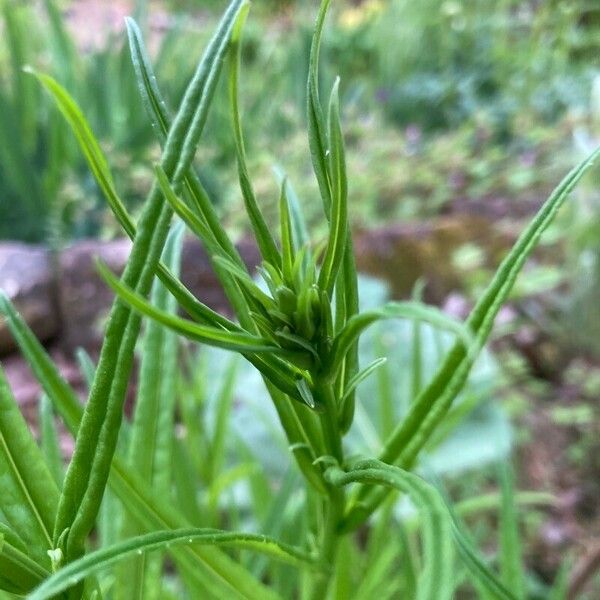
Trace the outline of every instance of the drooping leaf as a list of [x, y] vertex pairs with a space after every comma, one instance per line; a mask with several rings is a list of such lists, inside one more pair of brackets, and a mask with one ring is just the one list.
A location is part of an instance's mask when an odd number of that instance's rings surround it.
[[441, 495], [435, 488], [416, 475], [395, 467], [373, 460], [361, 462], [345, 472], [338, 468], [333, 467], [326, 472], [326, 477], [333, 485], [345, 485], [355, 482], [371, 485], [375, 484], [408, 493], [414, 501], [423, 516], [423, 567], [418, 580], [416, 600], [443, 600], [452, 598], [454, 589], [454, 568], [453, 564], [454, 550], [452, 540], [452, 520]]
[[336, 337], [332, 347], [330, 360], [328, 364], [328, 376], [334, 376], [339, 366], [349, 350], [365, 329], [380, 320], [400, 318], [425, 321], [439, 328], [451, 331], [461, 338], [461, 344], [469, 346], [470, 336], [466, 327], [434, 307], [417, 302], [408, 301], [406, 302], [391, 302], [378, 309], [363, 312], [350, 318], [345, 326]]
[[[36, 75], [53, 97], [74, 133], [87, 160], [91, 170], [110, 207], [117, 220], [131, 240], [135, 239], [137, 228], [114, 187], [113, 179], [108, 164], [99, 144], [81, 110], [67, 91], [49, 76], [36, 73]], [[204, 323], [216, 323], [225, 328], [235, 328], [234, 324], [223, 316], [218, 314], [196, 299], [170, 271], [163, 264], [159, 263], [157, 272], [162, 281], [190, 316]]]
[[275, 559], [305, 568], [315, 568], [318, 564], [311, 556], [298, 549], [263, 535], [246, 533], [225, 532], [214, 529], [204, 529], [192, 528], [179, 530], [157, 531], [124, 541], [111, 547], [92, 552], [58, 571], [29, 595], [29, 600], [46, 600], [63, 591], [88, 576], [129, 556], [159, 549], [169, 548], [178, 544], [220, 546], [227, 546], [264, 553]]

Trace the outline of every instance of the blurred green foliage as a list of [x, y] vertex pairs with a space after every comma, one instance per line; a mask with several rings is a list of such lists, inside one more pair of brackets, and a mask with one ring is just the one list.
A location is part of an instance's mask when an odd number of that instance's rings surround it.
[[[545, 196], [570, 156], [559, 143], [572, 131], [578, 115], [587, 114], [592, 75], [599, 65], [597, 55], [599, 7], [584, 0], [539, 2], [516, 0], [453, 2], [449, 0], [364, 0], [334, 3], [334, 18], [324, 47], [323, 84], [341, 75], [349, 160], [353, 175], [351, 194], [355, 220], [362, 224], [433, 216], [453, 200], [524, 197], [530, 199]], [[21, 66], [31, 64], [55, 75], [86, 108], [95, 134], [104, 142], [125, 200], [133, 211], [151, 179], [146, 165], [158, 152], [148, 133], [120, 32], [107, 32], [101, 45], [81, 42], [95, 32], [89, 23], [75, 34], [69, 2], [49, 0], [40, 3], [0, 0], [4, 34], [0, 42], [0, 138], [11, 141], [0, 146], [0, 237], [37, 241], [113, 234], [115, 230], [104, 209], [97, 190], [62, 123]], [[278, 193], [272, 166], [281, 165], [298, 184], [298, 195], [308, 199], [317, 192], [306, 172], [304, 122], [306, 58], [316, 2], [258, 0], [252, 7], [256, 14], [247, 31], [242, 56], [246, 73], [243, 110], [249, 141], [249, 165], [257, 181], [260, 203], [274, 216]], [[172, 91], [168, 103], [175, 106], [190, 70], [189, 58], [204, 42], [208, 27], [227, 3], [219, 0], [172, 0], [160, 6], [137, 0], [134, 9], [150, 34], [158, 79]], [[223, 88], [209, 118], [206, 137], [209, 141], [197, 162], [203, 181], [235, 226], [239, 207], [230, 123]]]

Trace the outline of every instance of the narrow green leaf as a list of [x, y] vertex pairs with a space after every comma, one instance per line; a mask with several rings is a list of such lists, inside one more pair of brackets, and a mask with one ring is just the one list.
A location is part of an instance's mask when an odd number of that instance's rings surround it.
[[90, 575], [140, 551], [144, 553], [159, 549], [164, 549], [179, 544], [221, 546], [233, 547], [263, 553], [274, 559], [304, 568], [316, 568], [317, 564], [312, 557], [301, 550], [263, 535], [220, 531], [215, 529], [206, 529], [190, 528], [171, 531], [157, 531], [122, 542], [111, 547], [95, 551], [63, 568], [50, 577], [29, 596], [29, 600], [46, 600], [59, 593]]
[[467, 328], [438, 309], [418, 302], [406, 301], [408, 302], [391, 302], [378, 309], [363, 312], [350, 318], [347, 323], [334, 340], [327, 366], [327, 377], [334, 377], [339, 366], [349, 350], [365, 329], [378, 321], [387, 319], [400, 318], [425, 321], [436, 327], [451, 331], [461, 338], [461, 345], [469, 345], [471, 338]]
[[281, 266], [281, 258], [274, 240], [258, 206], [248, 171], [239, 105], [238, 89], [239, 85], [239, 73], [241, 58], [241, 37], [249, 6], [241, 11], [232, 34], [229, 65], [229, 95], [238, 168], [239, 181], [246, 210], [259, 248], [263, 259], [277, 266]]
[[7, 525], [27, 544], [27, 550], [31, 557], [44, 566], [49, 567], [50, 563], [46, 551], [52, 547], [52, 530], [58, 502], [58, 489], [38, 447], [16, 403], [2, 369], [0, 367], [0, 471], [2, 475], [2, 492], [0, 500], [0, 509], [7, 521]]
[[275, 352], [281, 350], [277, 347], [270, 345], [268, 341], [248, 333], [242, 332], [232, 332], [208, 326], [204, 326], [181, 318], [162, 311], [150, 304], [147, 300], [117, 279], [105, 265], [98, 260], [97, 266], [99, 273], [104, 280], [124, 302], [128, 303], [135, 311], [156, 321], [184, 336], [194, 341], [239, 352]]
[[297, 249], [294, 247], [293, 232], [287, 195], [287, 190], [286, 181], [284, 180], [281, 185], [279, 205], [280, 217], [281, 253], [281, 262], [284, 281], [291, 283], [293, 280], [293, 270], [294, 258]]
[[483, 560], [469, 539], [458, 525], [454, 523], [452, 532], [456, 543], [459, 556], [471, 574], [494, 599], [499, 600], [519, 600], [509, 589], [507, 589], [504, 585]]
[[[131, 57], [138, 83], [140, 94], [160, 142], [164, 146], [167, 135], [171, 127], [171, 119], [160, 91], [138, 27], [132, 19], [127, 18], [126, 22], [130, 46]], [[233, 261], [243, 267], [243, 262], [222, 226], [212, 203], [201, 183], [190, 168], [184, 177], [184, 188], [193, 208], [210, 229], [214, 240]], [[226, 14], [223, 21], [229, 23], [229, 18]], [[243, 2], [240, 11], [248, 3]]]
[[384, 356], [373, 361], [349, 380], [348, 384], [344, 390], [344, 394], [342, 398], [342, 403], [355, 390], [358, 385], [372, 374], [375, 370], [384, 365], [388, 361]]
[[17, 312], [6, 295], [0, 291], [0, 312], [5, 318], [11, 332], [24, 357], [28, 362], [37, 380], [57, 409], [68, 427], [74, 434], [77, 430], [82, 410], [78, 397], [60, 375], [56, 367], [32, 332], [22, 318]]
[[[115, 450], [122, 416], [122, 409], [133, 360], [133, 352], [140, 324], [139, 316], [131, 313], [128, 305], [117, 298], [111, 313], [97, 371], [77, 437], [73, 457], [67, 471], [59, 505], [54, 534], [56, 543], [66, 530], [65, 556], [68, 560], [83, 553], [84, 541], [94, 524], [110, 469], [110, 463]], [[207, 116], [231, 34], [232, 27], [245, 0], [233, 0], [224, 15], [185, 93], [179, 110], [165, 143], [161, 165], [176, 189], [190, 168]], [[166, 236], [171, 212], [164, 204], [160, 187], [154, 186], [143, 211], [133, 248], [123, 276], [123, 283], [138, 291], [143, 296], [148, 293]]]
[[[61, 111], [74, 133], [87, 160], [91, 170], [111, 209], [117, 220], [130, 239], [134, 240], [137, 232], [136, 227], [132, 219], [114, 187], [113, 178], [102, 150], [81, 110], [65, 89], [49, 76], [36, 73], [36, 77], [40, 80], [52, 95]], [[204, 323], [217, 323], [225, 328], [236, 328], [233, 323], [198, 301], [168, 269], [160, 262], [157, 273], [163, 282], [190, 316]], [[161, 169], [162, 175], [166, 177]]]
[[264, 293], [247, 272], [241, 269], [229, 259], [221, 256], [215, 256], [213, 259], [214, 263], [221, 267], [223, 271], [225, 271], [232, 275], [235, 279], [243, 288], [251, 296], [266, 310], [276, 310], [276, 303], [271, 297]]
[[46, 463], [58, 489], [62, 488], [62, 483], [64, 476], [64, 467], [57, 429], [54, 420], [54, 414], [52, 409], [52, 405], [46, 394], [43, 394], [39, 404], [39, 409], [40, 447]]
[[289, 179], [281, 167], [276, 164], [274, 170], [279, 186], [286, 186], [285, 192], [287, 197], [293, 231], [293, 240], [295, 248], [300, 248], [307, 247], [307, 253], [304, 259], [305, 263], [310, 261], [311, 256], [309, 246], [310, 242], [310, 238], [305, 218], [301, 208], [301, 203]]
[[449, 600], [453, 597], [454, 563], [454, 551], [452, 543], [452, 520], [441, 495], [435, 488], [416, 475], [395, 467], [373, 460], [360, 462], [347, 472], [335, 467], [326, 471], [325, 476], [330, 483], [340, 486], [355, 482], [367, 484], [376, 484], [407, 493], [411, 496], [423, 516], [423, 567], [419, 577], [416, 600]]
[[43, 74], [28, 68], [28, 72], [35, 76], [38, 80], [51, 95], [60, 111], [71, 128], [81, 148], [93, 174], [110, 206], [120, 224], [131, 239], [135, 238], [135, 226], [117, 192], [114, 183], [107, 161], [90, 127], [81, 110], [65, 89], [54, 79], [50, 75]]
[[321, 41], [325, 19], [331, 0], [322, 0], [316, 22], [310, 53], [307, 89], [307, 114], [309, 146], [314, 170], [323, 203], [325, 213], [329, 218], [332, 195], [328, 169], [326, 129], [322, 109], [319, 98], [319, 89], [318, 66]]
[[[136, 472], [159, 494], [168, 497], [170, 492], [172, 453], [172, 434], [174, 426], [175, 392], [175, 383], [178, 360], [178, 341], [176, 335], [155, 321], [149, 321], [144, 335], [138, 389], [127, 455], [128, 467]], [[126, 566], [119, 579], [117, 588], [122, 598], [134, 598], [159, 599], [163, 560], [159, 553], [152, 556], [137, 557]], [[174, 275], [178, 277], [184, 230], [183, 224], [179, 223], [170, 233], [163, 252], [163, 261]], [[170, 314], [176, 314], [176, 302], [161, 282], [156, 279], [152, 292], [152, 302], [158, 309]], [[133, 524], [132, 520], [125, 519], [122, 526], [121, 538], [127, 538], [143, 532]]]
[[[511, 290], [520, 271], [543, 233], [581, 178], [600, 154], [600, 147], [572, 170], [557, 187], [519, 238], [500, 266], [490, 285], [469, 316], [466, 325], [475, 340], [467, 348], [462, 340], [456, 342], [433, 378], [413, 403], [407, 416], [396, 428], [386, 443], [380, 459], [388, 463], [398, 462], [402, 467], [410, 467], [434, 430], [443, 419], [454, 400], [464, 385], [477, 355], [489, 336], [496, 316]], [[347, 517], [345, 527], [352, 527], [363, 521], [385, 497], [385, 493], [362, 490], [352, 501]]]
[[239, 363], [238, 357], [234, 356], [229, 362], [229, 364], [224, 373], [223, 380], [217, 399], [216, 405], [217, 407], [214, 425], [214, 430], [211, 447], [211, 470], [214, 478], [222, 469], [225, 463], [229, 423], [234, 397], [236, 378]]
[[[223, 286], [225, 292], [237, 315], [246, 315], [247, 322], [248, 305], [244, 296], [240, 291], [232, 274], [229, 270], [224, 270], [222, 264], [215, 260], [215, 257], [219, 257], [235, 265], [235, 273], [247, 273], [245, 265], [232, 259], [230, 255], [218, 243], [209, 227], [203, 219], [197, 215], [177, 197], [164, 171], [158, 166], [156, 170], [157, 181], [166, 199], [173, 209], [202, 242], [208, 251], [212, 266]], [[245, 323], [243, 316], [239, 322]]]
[[[257, 581], [243, 568], [217, 549], [200, 547], [174, 548], [170, 551], [186, 578], [200, 583], [207, 589], [217, 589], [226, 597], [274, 600], [275, 596]], [[4, 296], [0, 292], [0, 311], [6, 316], [11, 331], [39, 381], [73, 436], [77, 432], [82, 416], [83, 410], [73, 390], [63, 379], [44, 349]], [[118, 456], [113, 459], [109, 483], [129, 511], [146, 530], [173, 529], [190, 526], [184, 517], [169, 503], [162, 502], [144, 482], [128, 471]], [[281, 404], [292, 402], [281, 394]]]
[[319, 275], [319, 288], [324, 289], [331, 298], [338, 273], [342, 266], [343, 257], [346, 247], [348, 224], [347, 198], [348, 194], [344, 144], [340, 123], [339, 106], [339, 77], [335, 83], [332, 90], [329, 108], [329, 168], [331, 187], [330, 229], [326, 252]]
[[23, 550], [16, 546], [9, 540], [4, 532], [0, 531], [0, 589], [16, 594], [19, 596], [24, 595], [30, 591], [50, 576], [50, 571], [42, 566], [35, 560], [29, 557]]
[[514, 495], [514, 476], [510, 465], [503, 462], [500, 466], [501, 496], [502, 500], [500, 516], [500, 559], [502, 579], [507, 588], [511, 590], [516, 598], [522, 600], [526, 599], [525, 574], [523, 570], [522, 555], [517, 514]]

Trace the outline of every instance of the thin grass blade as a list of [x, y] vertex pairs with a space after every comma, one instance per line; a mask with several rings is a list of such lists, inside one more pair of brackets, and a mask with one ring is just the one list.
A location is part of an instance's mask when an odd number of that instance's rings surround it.
[[[174, 426], [174, 403], [176, 371], [178, 362], [178, 341], [176, 335], [155, 321], [149, 321], [144, 336], [138, 390], [127, 452], [127, 462], [130, 468], [137, 473], [159, 494], [167, 498], [170, 494], [172, 451], [172, 433]], [[136, 598], [157, 599], [160, 592], [163, 561], [159, 552], [150, 556], [144, 555], [133, 559], [120, 572], [116, 587], [121, 598]], [[178, 277], [184, 230], [183, 224], [179, 223], [170, 233], [163, 254], [163, 261], [172, 273]], [[177, 306], [175, 300], [160, 281], [155, 280], [151, 297], [153, 305], [169, 314], [175, 314]], [[130, 518], [122, 523], [121, 540], [142, 532]]]

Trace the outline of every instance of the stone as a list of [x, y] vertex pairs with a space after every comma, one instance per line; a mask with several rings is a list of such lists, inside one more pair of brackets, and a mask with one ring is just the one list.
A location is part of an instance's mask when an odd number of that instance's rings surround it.
[[[13, 242], [1, 242], [0, 247], [0, 288], [11, 300], [40, 341], [45, 342], [58, 335], [60, 328], [60, 319], [57, 304], [53, 264], [51, 252], [46, 247]], [[15, 350], [16, 346], [5, 322], [0, 317], [0, 356], [5, 355]]]

